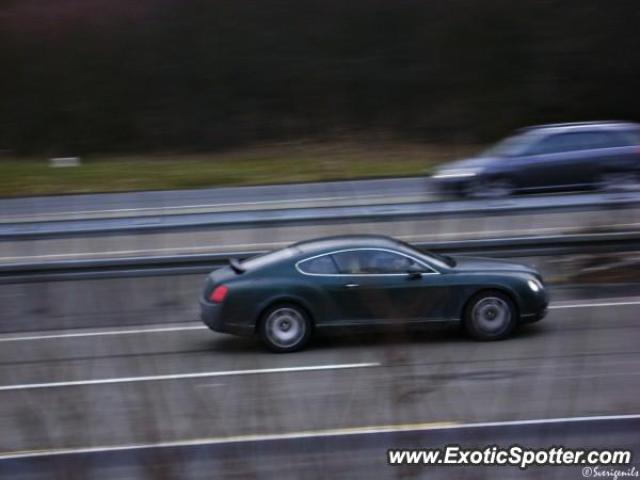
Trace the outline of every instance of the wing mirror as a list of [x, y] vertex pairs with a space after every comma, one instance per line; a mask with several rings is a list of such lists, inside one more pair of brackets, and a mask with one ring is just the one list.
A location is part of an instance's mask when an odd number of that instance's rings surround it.
[[419, 266], [414, 264], [415, 265], [411, 265], [407, 270], [407, 273], [410, 279], [417, 279], [422, 277], [423, 271]]

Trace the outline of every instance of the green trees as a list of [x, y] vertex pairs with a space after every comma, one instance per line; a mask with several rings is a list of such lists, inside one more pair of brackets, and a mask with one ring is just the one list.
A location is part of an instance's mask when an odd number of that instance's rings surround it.
[[537, 0], [533, 1], [479, 0], [142, 0], [135, 2], [124, 0], [17, 0], [0, 3], [0, 149], [18, 153], [75, 154], [118, 151], [199, 150], [271, 140], [283, 140], [348, 132], [373, 131], [434, 141], [489, 141], [513, 128], [532, 123], [600, 118], [640, 119], [640, 98], [637, 94], [640, 10], [637, 0]]

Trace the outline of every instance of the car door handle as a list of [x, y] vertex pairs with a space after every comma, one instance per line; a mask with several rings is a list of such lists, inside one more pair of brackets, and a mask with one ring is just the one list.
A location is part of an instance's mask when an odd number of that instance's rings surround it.
[[345, 284], [345, 288], [355, 288], [359, 287], [359, 284], [353, 283], [347, 283], [349, 284]]

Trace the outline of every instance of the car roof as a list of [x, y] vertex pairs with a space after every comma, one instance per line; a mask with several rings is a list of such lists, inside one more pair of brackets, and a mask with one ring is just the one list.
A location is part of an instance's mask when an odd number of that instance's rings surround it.
[[401, 251], [409, 249], [401, 242], [390, 237], [379, 235], [345, 235], [337, 236], [327, 237], [304, 241], [293, 244], [287, 247], [262, 254], [246, 259], [241, 262], [241, 267], [245, 271], [259, 269], [277, 264], [281, 262], [297, 261], [312, 256], [339, 250], [346, 250], [356, 248], [390, 248]]
[[608, 121], [592, 121], [578, 122], [558, 123], [538, 125], [531, 126], [520, 129], [519, 132], [531, 132], [535, 131], [544, 132], [552, 132], [575, 131], [599, 129], [607, 130], [636, 129], [640, 128], [640, 124], [638, 123], [623, 121], [612, 120]]
[[353, 248], [361, 248], [365, 247], [376, 248], [389, 248], [402, 249], [401, 244], [393, 238], [380, 235], [343, 235], [341, 236], [334, 236], [315, 239], [301, 242], [291, 245], [290, 248], [294, 249], [303, 254], [321, 253], [326, 251]]

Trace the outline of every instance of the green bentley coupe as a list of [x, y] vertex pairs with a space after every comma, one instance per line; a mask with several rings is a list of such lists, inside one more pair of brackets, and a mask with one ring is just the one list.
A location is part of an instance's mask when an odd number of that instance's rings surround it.
[[351, 235], [310, 240], [242, 261], [232, 260], [229, 265], [214, 271], [207, 278], [203, 294], [200, 299], [202, 321], [214, 331], [246, 335], [257, 334], [271, 351], [288, 352], [303, 348], [316, 330], [339, 327], [415, 325], [431, 322], [461, 322], [467, 332], [479, 340], [497, 340], [507, 337], [518, 324], [540, 320], [546, 315], [548, 298], [541, 276], [535, 268], [505, 261], [461, 256], [448, 256], [420, 251], [408, 244], [390, 237], [367, 235]]

